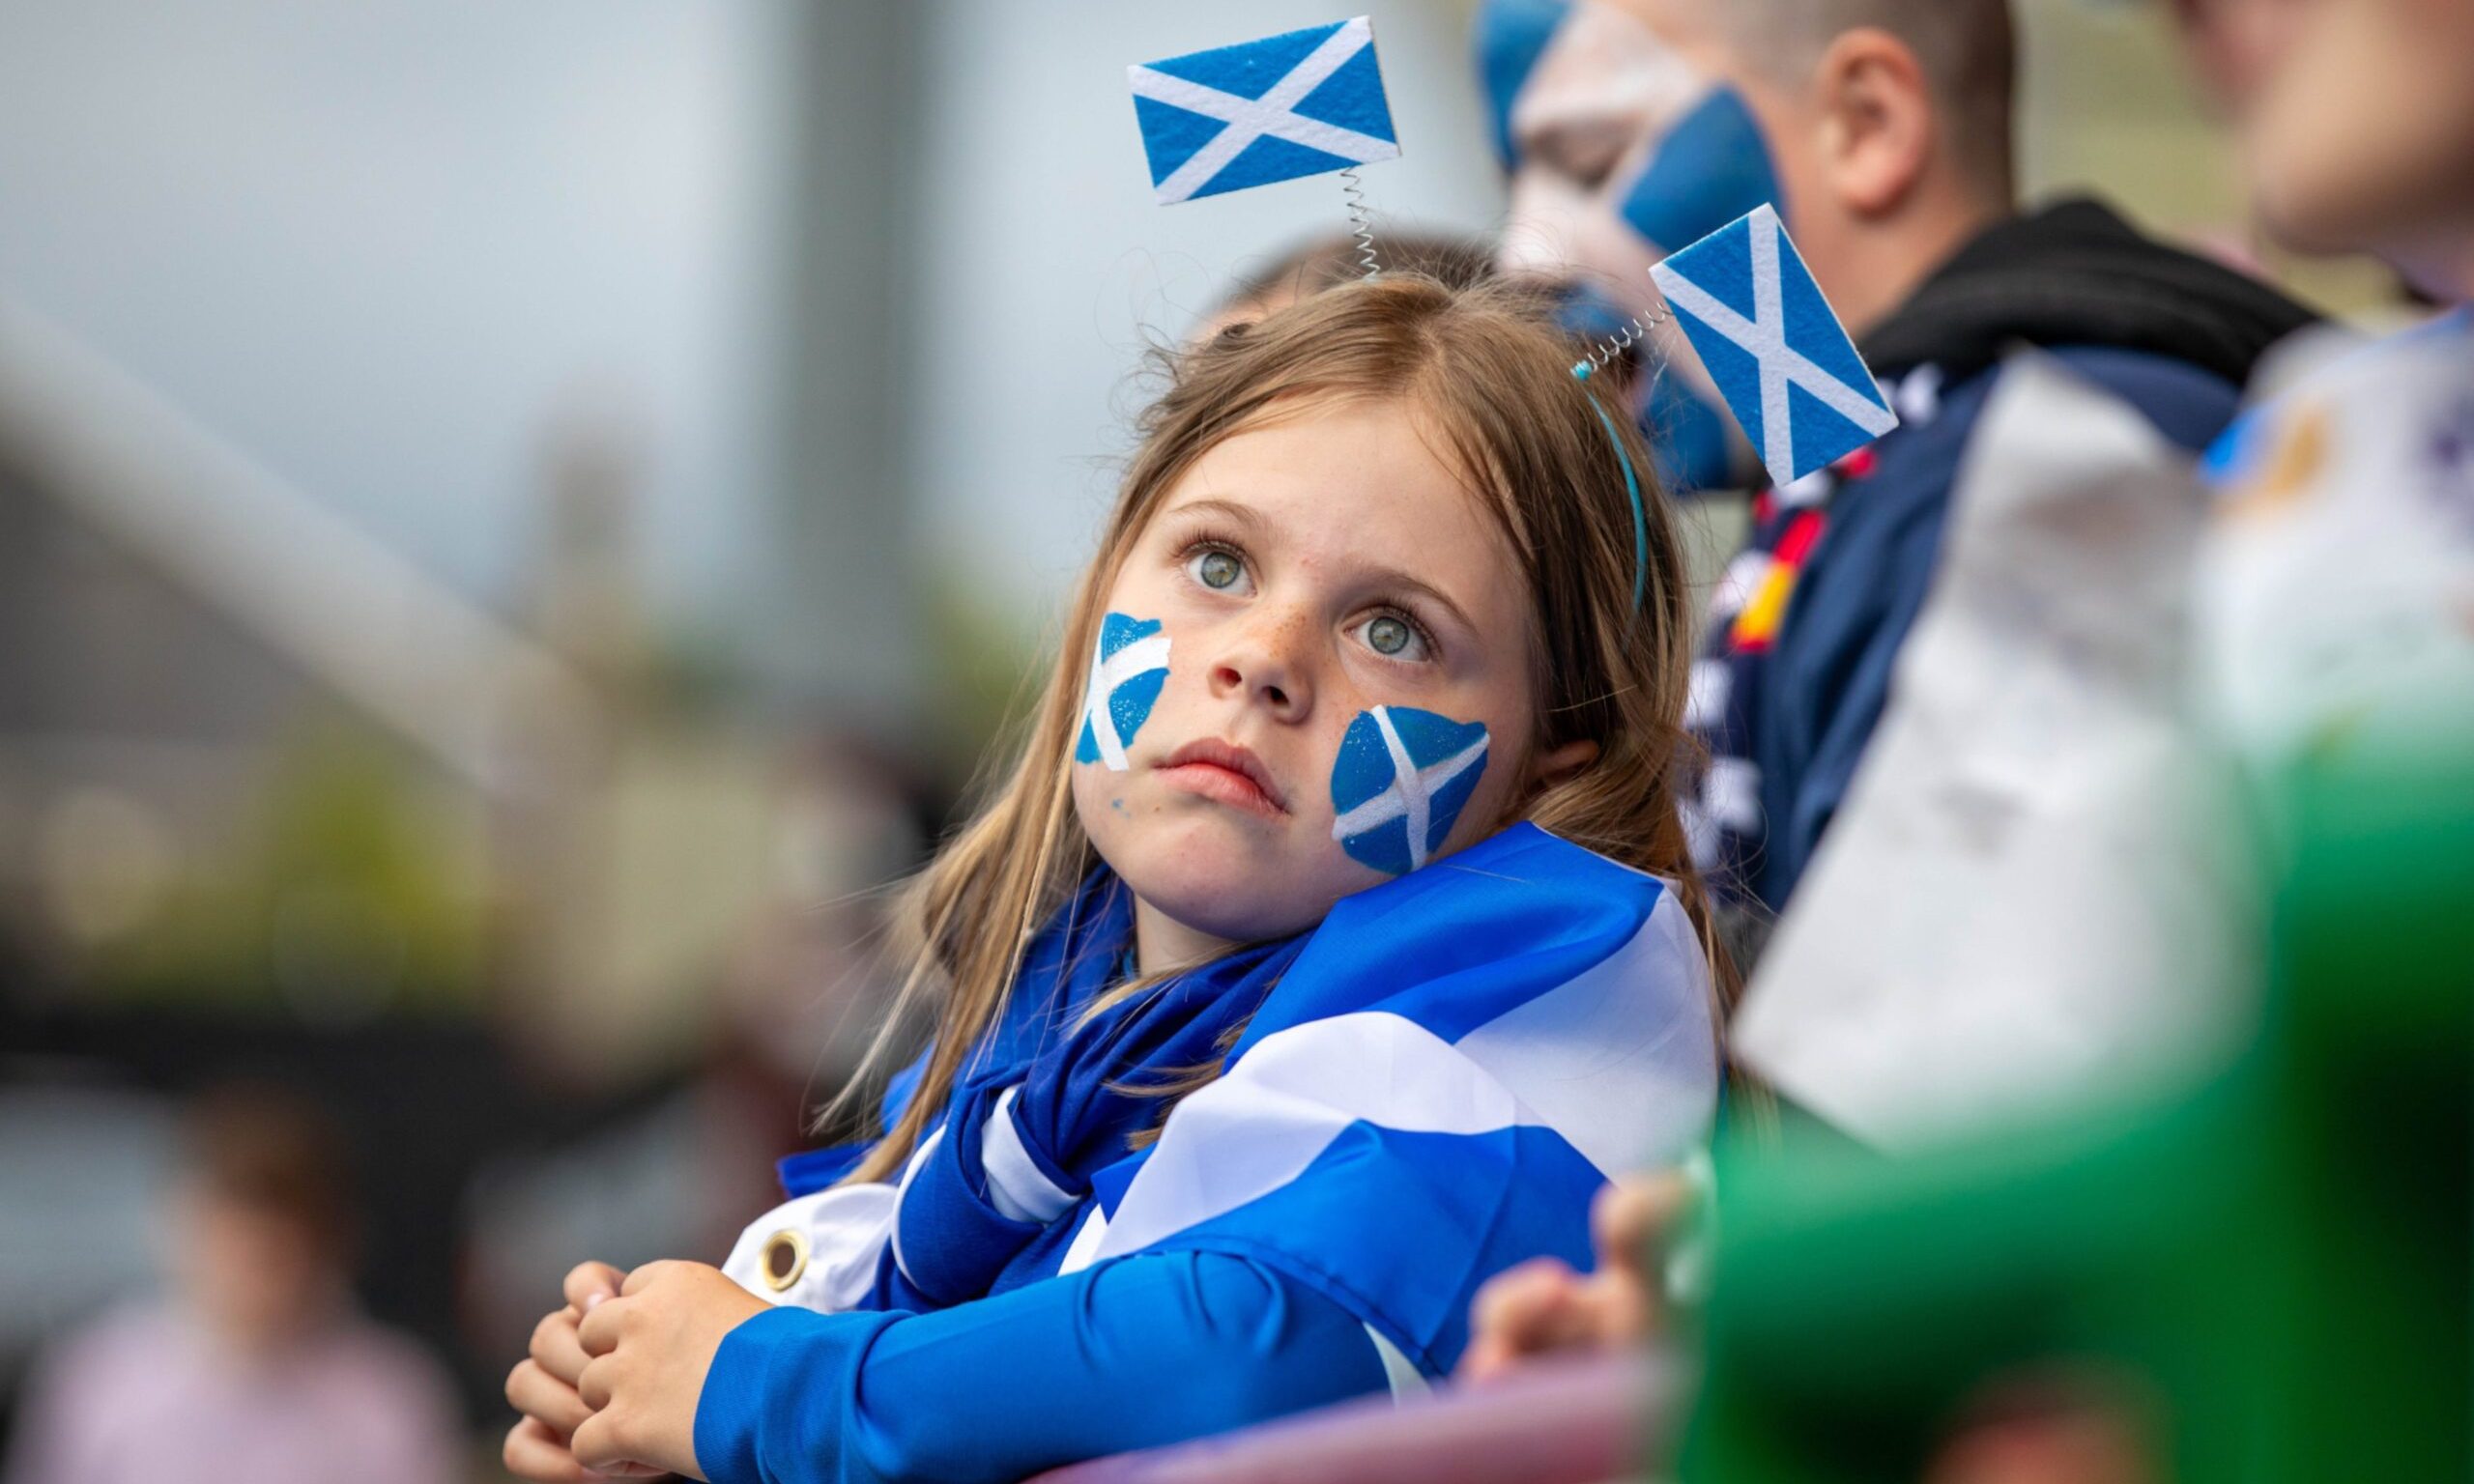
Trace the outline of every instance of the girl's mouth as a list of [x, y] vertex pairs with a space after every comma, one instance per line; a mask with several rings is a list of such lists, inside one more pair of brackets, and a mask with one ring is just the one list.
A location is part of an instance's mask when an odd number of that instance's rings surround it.
[[1206, 738], [1181, 746], [1158, 766], [1162, 778], [1172, 786], [1270, 817], [1281, 817], [1288, 813], [1285, 797], [1266, 766], [1248, 749], [1220, 739]]

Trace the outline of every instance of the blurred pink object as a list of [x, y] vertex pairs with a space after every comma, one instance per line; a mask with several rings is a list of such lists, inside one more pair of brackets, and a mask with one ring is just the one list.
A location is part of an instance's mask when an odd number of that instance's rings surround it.
[[466, 1446], [445, 1375], [414, 1345], [356, 1317], [334, 1320], [276, 1351], [254, 1356], [237, 1352], [175, 1311], [146, 1310], [111, 1318], [72, 1340], [39, 1375], [23, 1408], [8, 1477], [11, 1484], [152, 1484], [167, 1480], [261, 1484], [449, 1484], [466, 1476]]
[[1083, 1463], [1040, 1475], [1034, 1484], [1598, 1484], [1637, 1472], [1660, 1400], [1671, 1394], [1671, 1371], [1644, 1354], [1539, 1363], [1487, 1384], [1409, 1399], [1368, 1398], [1272, 1424], [1180, 1445]]

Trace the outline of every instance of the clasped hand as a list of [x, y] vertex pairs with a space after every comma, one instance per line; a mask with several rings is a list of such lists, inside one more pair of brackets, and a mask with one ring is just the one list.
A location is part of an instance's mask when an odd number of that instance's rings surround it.
[[506, 1398], [524, 1416], [508, 1434], [502, 1456], [509, 1472], [537, 1484], [573, 1484], [598, 1478], [680, 1474], [702, 1479], [692, 1441], [695, 1414], [705, 1379], [724, 1335], [767, 1305], [713, 1267], [665, 1260], [623, 1274], [606, 1263], [585, 1263], [568, 1273], [563, 1288], [567, 1304], [544, 1317], [533, 1331], [528, 1356], [507, 1377]]

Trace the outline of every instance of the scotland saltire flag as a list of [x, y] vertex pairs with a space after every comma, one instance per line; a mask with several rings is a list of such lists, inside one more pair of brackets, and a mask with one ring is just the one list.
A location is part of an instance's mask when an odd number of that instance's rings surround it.
[[1395, 157], [1400, 154], [1381, 79], [1369, 18], [1361, 17], [1127, 69], [1157, 199], [1167, 204]]
[[1650, 271], [1717, 388], [1762, 456], [1773, 484], [1786, 485], [1897, 427], [1898, 419], [1793, 245], [1772, 207], [1767, 205], [1668, 257]]
[[1422, 868], [1446, 839], [1482, 774], [1487, 751], [1486, 728], [1410, 707], [1378, 707], [1356, 717], [1345, 732], [1335, 762], [1332, 786], [1336, 819], [1333, 834], [1353, 860], [1396, 876]]
[[1108, 613], [1104, 617], [1087, 678], [1083, 722], [1074, 757], [1080, 763], [1103, 762], [1111, 772], [1128, 770], [1126, 747], [1149, 716], [1167, 675], [1169, 642], [1159, 620], [1137, 620], [1120, 613]]
[[1554, 1255], [1581, 1268], [1591, 1263], [1588, 1208], [1606, 1178], [1678, 1161], [1708, 1133], [1720, 1077], [1711, 983], [1694, 927], [1665, 884], [1522, 823], [1421, 870], [1339, 901], [1254, 1015], [1223, 1076], [1182, 1101], [1150, 1150], [1098, 1172], [1098, 1209], [1083, 1215], [1060, 1271], [1142, 1251], [1216, 1250], [1246, 1256], [1323, 1294], [1359, 1317], [1386, 1355], [1427, 1376], [1448, 1373], [1466, 1344], [1469, 1301], [1483, 1279], [1532, 1256]]
[[[1609, 1178], [1678, 1162], [1708, 1136], [1721, 1077], [1711, 976], [1692, 922], [1666, 884], [1522, 822], [1421, 870], [1340, 900], [1316, 929], [1208, 970], [1233, 979], [1200, 997], [1251, 1007], [1223, 1075], [1182, 1100], [1144, 1151], [1033, 1119], [1041, 1136], [1026, 1143], [1020, 1099], [1056, 1102], [1049, 1028], [1071, 1022], [1079, 995], [1108, 980], [1109, 939], [1130, 932], [1131, 907], [1080, 940], [1045, 929], [992, 1040], [973, 1062], [997, 1070], [963, 1087], [897, 1182], [820, 1188], [857, 1151], [787, 1183], [794, 1199], [749, 1227], [724, 1270], [771, 1300], [822, 1309], [942, 1306], [953, 1299], [921, 1295], [891, 1305], [892, 1277], [927, 1263], [998, 1270], [994, 1293], [1144, 1252], [1213, 1251], [1243, 1256], [1330, 1298], [1363, 1323], [1398, 1394], [1450, 1371], [1466, 1346], [1469, 1301], [1487, 1277], [1536, 1256], [1590, 1263], [1590, 1204]], [[1192, 1047], [1169, 1041], [1137, 1066], [1061, 1064], [1066, 1078], [1123, 1078], [1130, 1084], [1192, 1064]], [[762, 1254], [785, 1230], [800, 1234], [811, 1256], [789, 1286], [765, 1279]], [[890, 1126], [915, 1084], [897, 1079], [882, 1112]], [[1022, 1077], [987, 1107], [985, 1094], [1019, 1066]], [[1088, 1161], [1059, 1160], [1074, 1143], [1090, 1145]]]

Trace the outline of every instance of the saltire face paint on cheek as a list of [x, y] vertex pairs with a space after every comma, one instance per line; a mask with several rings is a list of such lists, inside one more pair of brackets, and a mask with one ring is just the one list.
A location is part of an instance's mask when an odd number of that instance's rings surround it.
[[[1773, 161], [1758, 121], [1740, 92], [1683, 60], [1658, 29], [1598, 0], [1484, 0], [1474, 18], [1473, 47], [1500, 162], [1508, 172], [1561, 179], [1653, 258], [1699, 241], [1766, 203], [1784, 209]], [[1737, 438], [1715, 392], [1693, 365], [1668, 365], [1635, 399], [1633, 411], [1667, 485], [1677, 494], [1736, 487], [1759, 476], [1749, 446]], [[1612, 262], [1592, 260], [1565, 290], [1557, 316], [1577, 337], [1595, 343], [1622, 336], [1656, 301], [1631, 268], [1618, 274]], [[1620, 134], [1630, 164], [1590, 174], [1571, 158], [1525, 158], [1513, 120], [1523, 108], [1551, 123], [1555, 139]], [[1557, 237], [1556, 224], [1541, 214], [1536, 222], [1514, 218], [1513, 231]], [[1620, 280], [1639, 296], [1600, 286]], [[1564, 251], [1579, 251], [1577, 235]]]
[[1352, 860], [1395, 876], [1422, 868], [1444, 842], [1483, 775], [1489, 738], [1485, 726], [1409, 707], [1379, 707], [1359, 714], [1346, 729], [1334, 767], [1331, 788], [1336, 814], [1334, 837]]
[[1711, 89], [1656, 141], [1622, 202], [1621, 213], [1628, 225], [1660, 252], [1671, 252], [1698, 242], [1765, 204], [1784, 214], [1780, 188], [1764, 137], [1748, 104], [1735, 88], [1720, 83]]
[[[1473, 51], [1499, 162], [1509, 174], [1526, 165], [1513, 120], [1524, 102], [1553, 118], [1580, 117], [1600, 128], [1640, 129], [1627, 151], [1641, 161], [1631, 179], [1593, 177], [1583, 187], [1609, 198], [1607, 204], [1654, 252], [1665, 253], [1694, 243], [1766, 203], [1785, 214], [1785, 204], [1764, 133], [1739, 90], [1681, 61], [1668, 40], [1645, 21], [1602, 6], [1563, 0], [1484, 0], [1473, 22]], [[1540, 68], [1550, 50], [1557, 52], [1554, 66]]]
[[1168, 673], [1169, 641], [1160, 620], [1141, 620], [1112, 611], [1105, 614], [1088, 671], [1082, 726], [1074, 756], [1078, 763], [1101, 763], [1111, 771], [1124, 772], [1130, 768], [1126, 749], [1151, 713]]

